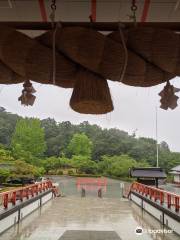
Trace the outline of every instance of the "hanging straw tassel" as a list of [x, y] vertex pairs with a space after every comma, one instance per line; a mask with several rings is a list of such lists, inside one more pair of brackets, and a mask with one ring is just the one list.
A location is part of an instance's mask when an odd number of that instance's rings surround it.
[[32, 83], [28, 80], [27, 79], [23, 85], [24, 89], [23, 88], [22, 94], [18, 99], [18, 101], [21, 101], [21, 104], [25, 106], [30, 106], [28, 105], [32, 106], [34, 104], [36, 97], [32, 94], [36, 92], [32, 85]]
[[169, 80], [163, 90], [159, 93], [160, 98], [161, 97], [160, 101], [161, 105], [160, 107], [165, 110], [167, 110], [169, 108], [173, 110], [174, 109], [178, 106], [177, 101], [180, 98], [176, 96], [175, 93], [180, 91], [180, 89], [176, 88], [172, 85], [170, 85]]
[[[175, 75], [164, 71], [163, 70], [147, 61], [145, 61], [143, 57], [141, 57], [137, 54], [130, 50], [128, 50], [128, 58], [126, 70], [124, 77], [122, 81], [123, 83], [131, 86], [148, 87], [160, 84], [175, 77]], [[121, 42], [121, 37], [118, 30], [108, 35], [108, 37], [113, 39], [114, 41]], [[126, 40], [126, 36], [125, 34], [125, 38]]]
[[85, 69], [80, 69], [77, 75], [75, 85], [70, 101], [70, 105], [73, 110], [80, 113], [89, 114], [105, 114], [114, 110], [113, 105], [109, 89], [107, 82], [107, 80]]

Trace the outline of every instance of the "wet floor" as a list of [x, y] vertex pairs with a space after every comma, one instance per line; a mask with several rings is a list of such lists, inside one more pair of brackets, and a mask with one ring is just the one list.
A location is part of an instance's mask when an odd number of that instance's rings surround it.
[[97, 192], [92, 189], [86, 191], [86, 197], [81, 198], [81, 193], [76, 187], [75, 180], [72, 178], [55, 179], [60, 181], [61, 188], [65, 196], [61, 198], [57, 198], [50, 201], [40, 209], [36, 211], [24, 219], [20, 224], [13, 227], [0, 236], [0, 240], [64, 240], [62, 239], [71, 240], [71, 239], [78, 240], [84, 239], [98, 240], [105, 239], [103, 240], [111, 239], [132, 240], [136, 239], [143, 240], [149, 240], [153, 239], [164, 240], [179, 240], [178, 236], [172, 233], [162, 235], [162, 234], [143, 233], [142, 235], [136, 235], [135, 230], [138, 226], [142, 227], [145, 232], [148, 229], [154, 230], [155, 229], [162, 229], [160, 223], [147, 213], [142, 212], [140, 208], [128, 200], [121, 198], [120, 183], [119, 181], [112, 180], [108, 180], [108, 185], [106, 189], [104, 189], [103, 198], [97, 198]]
[[176, 194], [179, 194], [180, 196], [180, 185], [176, 184], [172, 184], [168, 183], [164, 185], [160, 185], [160, 188], [164, 189], [166, 191], [172, 192]]

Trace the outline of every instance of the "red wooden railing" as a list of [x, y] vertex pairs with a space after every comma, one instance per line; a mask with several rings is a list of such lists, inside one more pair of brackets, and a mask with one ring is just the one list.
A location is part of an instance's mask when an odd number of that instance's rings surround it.
[[105, 178], [99, 178], [81, 177], [82, 178], [77, 178], [76, 183], [77, 189], [78, 191], [82, 190], [82, 188], [87, 191], [93, 191], [91, 192], [98, 191], [100, 189], [104, 192], [106, 192], [107, 188], [107, 179]]
[[136, 182], [134, 182], [131, 186], [131, 191], [133, 191], [139, 193], [139, 194], [148, 198], [154, 202], [158, 202], [165, 207], [169, 208], [170, 209], [173, 207], [176, 212], [179, 212], [180, 206], [180, 195], [178, 195], [174, 193], [166, 191], [153, 187], [149, 186]]
[[26, 198], [26, 200], [33, 197], [37, 196], [38, 194], [46, 191], [53, 188], [52, 183], [51, 181], [44, 181], [44, 182], [36, 184], [29, 185], [25, 187], [20, 188], [16, 188], [16, 189], [0, 193], [0, 205], [2, 204], [5, 209], [7, 209], [10, 202], [12, 205], [16, 205], [18, 200], [19, 201], [23, 202]]
[[107, 179], [105, 178], [88, 178], [84, 177], [86, 178], [77, 178], [76, 184], [79, 185], [93, 185], [102, 186], [106, 186], [107, 184]]

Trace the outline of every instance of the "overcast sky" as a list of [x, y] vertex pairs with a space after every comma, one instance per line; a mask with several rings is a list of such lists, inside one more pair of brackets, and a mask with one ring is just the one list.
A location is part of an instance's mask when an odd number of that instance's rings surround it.
[[[164, 111], [159, 108], [159, 98], [158, 94], [163, 88], [165, 84], [163, 84], [149, 88], [139, 88], [127, 86], [123, 84], [109, 82], [115, 110], [111, 113], [104, 115], [89, 115], [79, 114], [73, 111], [69, 106], [69, 101], [72, 90], [70, 89], [65, 89], [53, 86], [34, 83], [34, 86], [37, 91], [36, 95], [37, 97], [34, 106], [28, 107], [21, 106], [17, 99], [21, 94], [22, 88], [22, 84], [6, 86], [8, 85], [0, 85], [0, 106], [5, 107], [8, 112], [16, 113], [22, 116], [26, 116], [37, 117], [41, 119], [47, 118], [49, 117], [54, 119], [59, 122], [66, 121], [70, 121], [75, 124], [84, 121], [88, 121], [93, 124], [97, 124], [105, 128], [110, 128], [114, 127], [126, 131], [131, 134], [137, 129], [136, 136], [155, 137], [155, 132], [156, 106], [158, 106], [158, 141], [160, 142], [164, 140], [169, 144], [171, 150], [180, 152], [180, 106], [173, 110]], [[175, 86], [180, 88], [180, 78], [176, 78], [171, 81]]]

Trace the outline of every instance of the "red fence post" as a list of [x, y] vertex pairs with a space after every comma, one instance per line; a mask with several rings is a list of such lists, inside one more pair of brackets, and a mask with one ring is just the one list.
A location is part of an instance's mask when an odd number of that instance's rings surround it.
[[29, 199], [29, 188], [25, 189], [26, 193], [26, 198]]
[[153, 192], [152, 189], [149, 189], [150, 200], [151, 198], [152, 200], [152, 196]]
[[39, 186], [39, 191], [41, 194], [42, 190], [42, 182]]
[[38, 195], [38, 185], [35, 186], [36, 195]]
[[160, 192], [160, 204], [162, 205], [164, 202], [164, 193], [162, 192]]
[[34, 187], [32, 185], [31, 190], [31, 196], [34, 197]]
[[3, 204], [5, 209], [9, 208], [8, 207], [8, 193], [7, 193], [3, 195]]
[[169, 194], [167, 194], [167, 204], [168, 208], [171, 208], [171, 195]]
[[11, 201], [13, 205], [16, 205], [16, 192], [15, 190], [12, 194], [12, 196]]
[[179, 197], [175, 197], [175, 211], [178, 212], [179, 212]]
[[154, 201], [156, 202], [158, 198], [158, 191], [154, 191]]
[[20, 201], [23, 201], [23, 197], [25, 197], [23, 195], [24, 191], [22, 190], [19, 191]]

